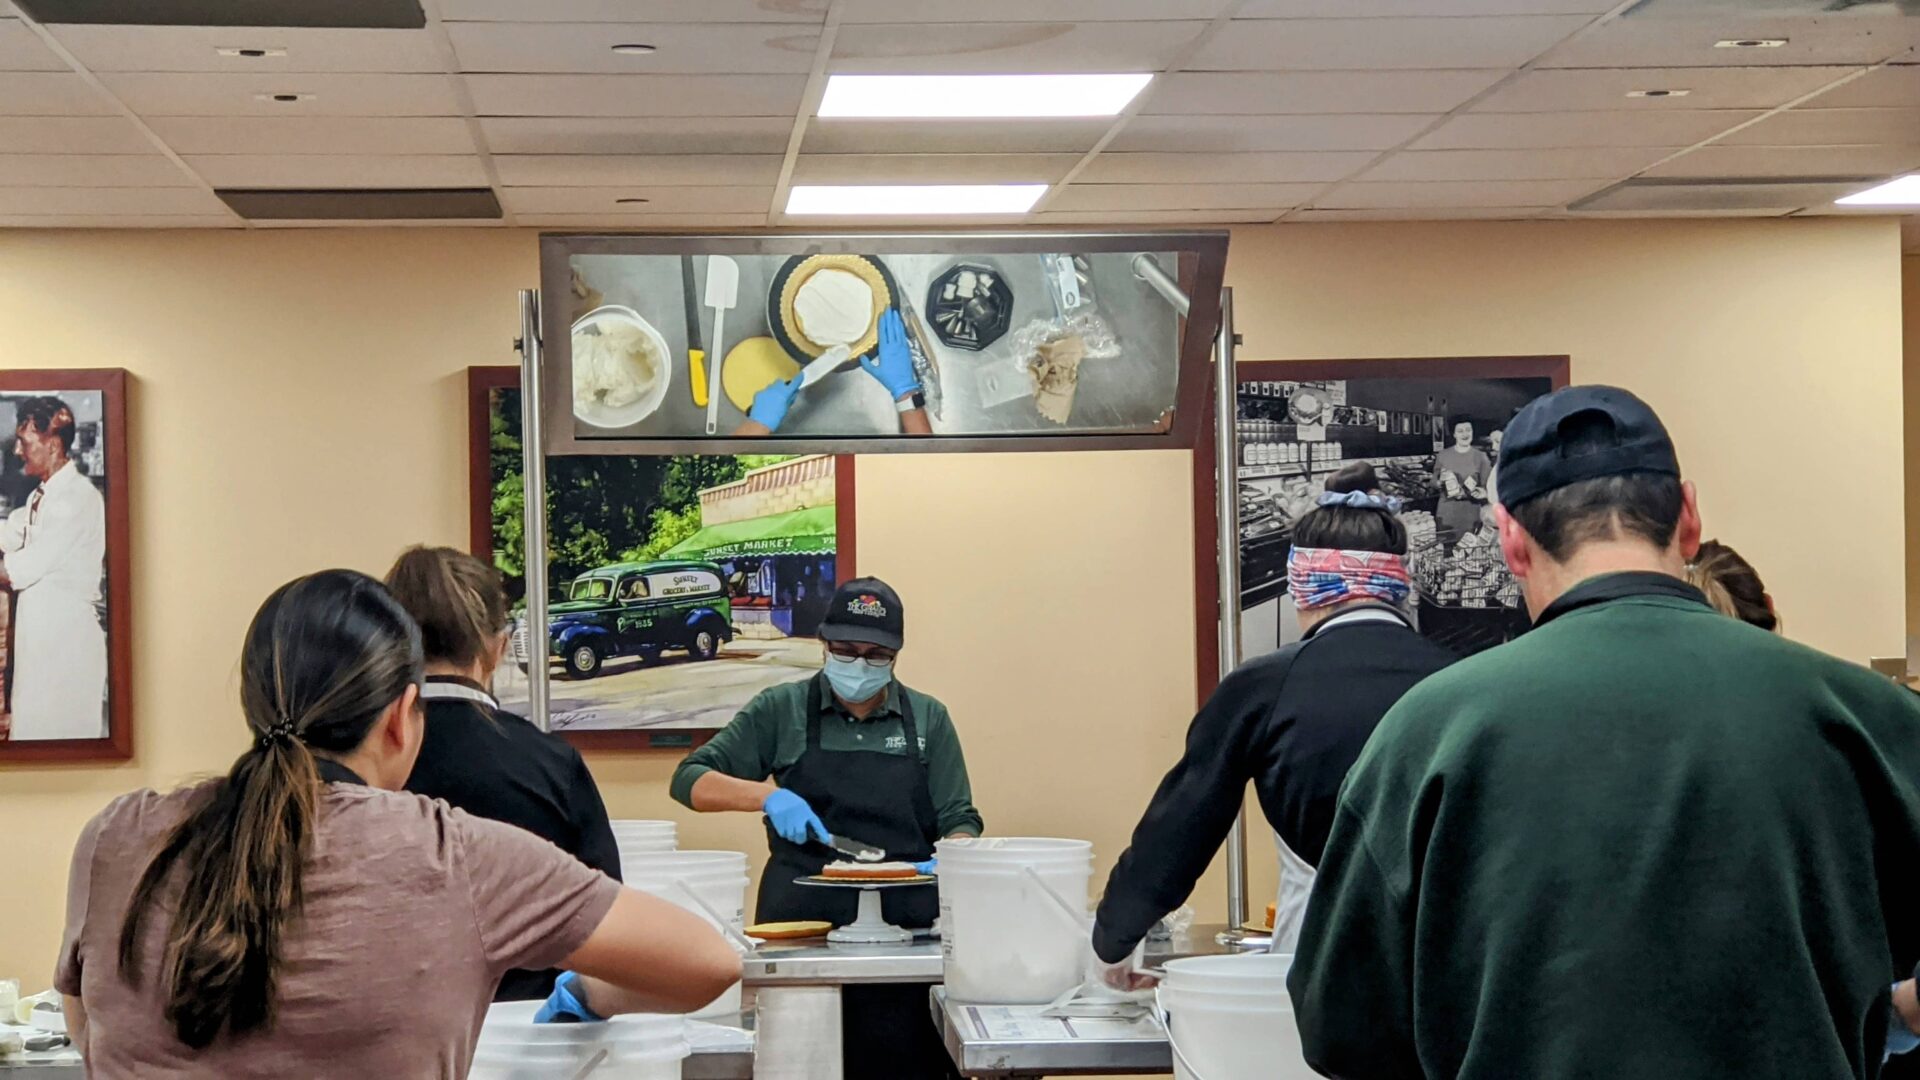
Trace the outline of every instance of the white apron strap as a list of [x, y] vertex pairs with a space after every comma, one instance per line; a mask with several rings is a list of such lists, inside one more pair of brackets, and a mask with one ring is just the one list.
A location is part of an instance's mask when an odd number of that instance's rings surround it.
[[1277, 954], [1293, 952], [1302, 928], [1309, 898], [1317, 872], [1315, 868], [1292, 850], [1275, 831], [1274, 838], [1279, 857], [1279, 885], [1270, 951]]

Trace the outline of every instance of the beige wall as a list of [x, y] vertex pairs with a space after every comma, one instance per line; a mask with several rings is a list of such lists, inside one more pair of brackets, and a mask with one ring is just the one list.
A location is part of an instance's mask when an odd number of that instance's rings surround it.
[[[0, 355], [7, 367], [126, 366], [137, 375], [133, 404], [137, 760], [121, 767], [0, 768], [0, 975], [44, 983], [58, 931], [67, 852], [79, 827], [111, 794], [222, 769], [243, 744], [234, 698], [234, 657], [246, 617], [276, 583], [324, 564], [378, 571], [406, 542], [465, 540], [464, 367], [511, 361], [515, 290], [535, 278], [532, 234], [483, 230], [0, 235]], [[1249, 359], [1571, 352], [1576, 379], [1620, 381], [1645, 393], [1672, 421], [1686, 465], [1706, 489], [1711, 528], [1753, 555], [1779, 596], [1795, 635], [1855, 658], [1900, 642], [1901, 514], [1885, 493], [1900, 490], [1898, 251], [1891, 225], [1827, 220], [1786, 224], [1323, 226], [1237, 231], [1232, 271]], [[992, 831], [1093, 838], [1105, 870], [1181, 741], [1193, 698], [1190, 494], [1184, 453], [864, 458], [858, 467], [861, 568], [899, 584], [915, 619], [904, 676], [950, 703], [965, 739], [979, 800]], [[692, 816], [664, 800], [671, 756], [595, 755], [592, 764], [616, 816], [676, 816], [686, 845], [762, 849], [748, 816]], [[1859, 531], [1848, 561], [1820, 557], [1790, 516], [1819, 497], [1844, 499]], [[1272, 892], [1270, 842], [1255, 841], [1255, 891]], [[1204, 918], [1219, 915], [1219, 866], [1197, 893]], [[1829, 476], [1844, 459], [1870, 466]]]
[[1902, 259], [1904, 308], [1904, 371], [1906, 495], [1907, 557], [1907, 645], [1905, 654], [1909, 659], [1909, 671], [1920, 669], [1920, 544], [1913, 541], [1920, 533], [1920, 482], [1920, 255], [1909, 255]]

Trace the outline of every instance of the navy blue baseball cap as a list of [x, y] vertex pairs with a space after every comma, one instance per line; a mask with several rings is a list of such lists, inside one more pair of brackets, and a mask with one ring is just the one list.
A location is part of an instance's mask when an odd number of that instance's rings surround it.
[[1582, 481], [1639, 471], [1680, 477], [1677, 454], [1667, 430], [1653, 410], [1633, 394], [1617, 387], [1593, 385], [1566, 388], [1536, 399], [1521, 410], [1505, 430], [1495, 483], [1500, 504], [1511, 509], [1537, 496]]
[[879, 578], [857, 578], [840, 586], [829, 603], [828, 610], [817, 632], [820, 638], [829, 642], [843, 641], [873, 644], [897, 650], [903, 646], [904, 624], [902, 605], [896, 592]]

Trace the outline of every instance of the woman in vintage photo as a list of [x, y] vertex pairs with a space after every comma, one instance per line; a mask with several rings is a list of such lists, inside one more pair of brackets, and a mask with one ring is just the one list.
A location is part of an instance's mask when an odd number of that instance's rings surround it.
[[1492, 464], [1487, 454], [1473, 446], [1474, 428], [1470, 420], [1461, 417], [1452, 424], [1453, 445], [1435, 453], [1435, 481], [1441, 492], [1436, 512], [1441, 538], [1449, 549], [1478, 524], [1481, 507], [1487, 505], [1486, 486], [1492, 473]]

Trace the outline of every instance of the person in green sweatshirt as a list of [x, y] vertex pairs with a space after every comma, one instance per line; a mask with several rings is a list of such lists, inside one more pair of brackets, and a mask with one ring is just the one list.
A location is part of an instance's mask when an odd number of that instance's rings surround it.
[[1871, 672], [1718, 614], [1682, 576], [1702, 536], [1697, 501], [1665, 429], [1650, 408], [1623, 389], [1579, 386], [1534, 401], [1508, 426], [1495, 488], [1500, 543], [1536, 624], [1518, 640], [1459, 663], [1417, 685], [1386, 715], [1351, 772], [1338, 806], [1288, 983], [1307, 1061], [1322, 1074], [1351, 1078], [1545, 1078], [1811, 1080], [1878, 1077], [1887, 1041], [1907, 1028], [1890, 1010], [1891, 987], [1920, 956], [1920, 697]]

